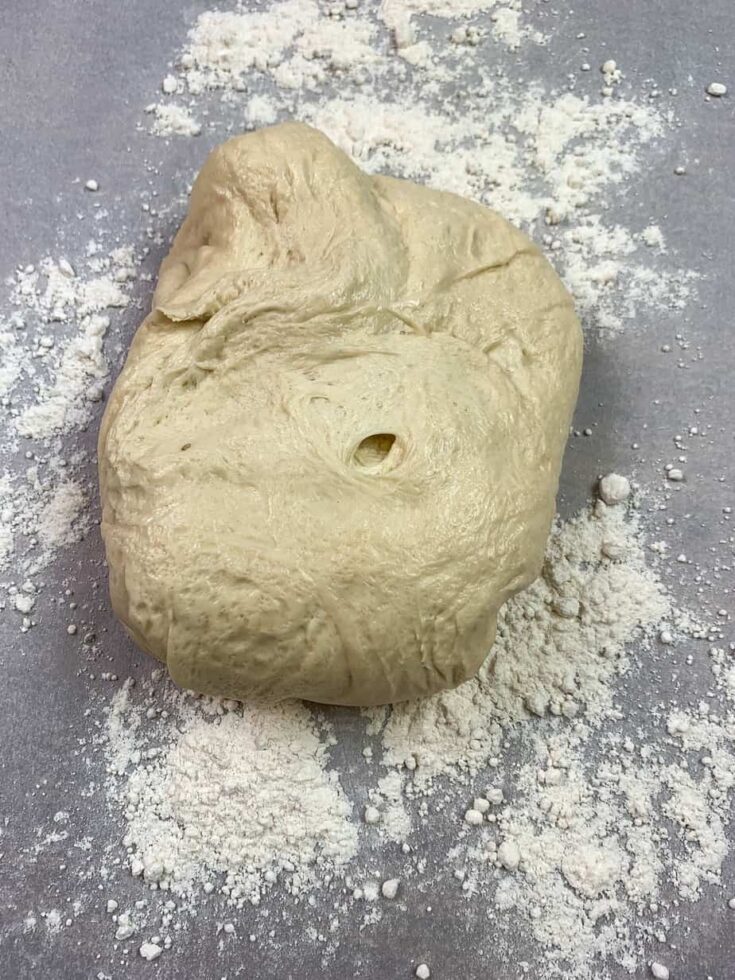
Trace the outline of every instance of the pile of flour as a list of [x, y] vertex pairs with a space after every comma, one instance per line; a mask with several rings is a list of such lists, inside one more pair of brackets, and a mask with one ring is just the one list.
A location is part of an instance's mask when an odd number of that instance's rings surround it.
[[[122, 805], [129, 825], [124, 842], [131, 852], [131, 872], [176, 894], [191, 894], [195, 886], [204, 887], [220, 872], [225, 876], [219, 887], [236, 903], [259, 902], [261, 890], [283, 878], [291, 895], [313, 884], [317, 876], [345, 865], [357, 852], [357, 830], [336, 773], [327, 769], [329, 732], [301, 703], [286, 703], [268, 709], [198, 698], [157, 684], [155, 676], [141, 705], [131, 698], [128, 684], [113, 699], [108, 720], [111, 797]], [[167, 715], [176, 718], [174, 731]]]

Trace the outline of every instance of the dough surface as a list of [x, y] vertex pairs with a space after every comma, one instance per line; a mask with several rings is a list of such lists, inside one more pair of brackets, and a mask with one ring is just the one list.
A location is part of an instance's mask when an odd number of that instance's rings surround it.
[[291, 122], [233, 139], [213, 151], [194, 185], [188, 215], [161, 267], [152, 310], [137, 332], [103, 418], [98, 447], [105, 538], [113, 608], [141, 647], [167, 664], [174, 681], [195, 691], [243, 699], [295, 698], [351, 705], [379, 704], [430, 694], [470, 678], [491, 650], [498, 608], [538, 575], [553, 514], [560, 464], [580, 378], [582, 340], [570, 297], [540, 250], [499, 215], [468, 200], [388, 177], [366, 175], [319, 131]]

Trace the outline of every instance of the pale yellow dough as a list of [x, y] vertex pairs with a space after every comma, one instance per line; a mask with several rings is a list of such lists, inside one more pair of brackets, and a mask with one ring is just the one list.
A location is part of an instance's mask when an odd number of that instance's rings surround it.
[[187, 217], [163, 265], [151, 312], [138, 330], [105, 414], [98, 443], [103, 521], [113, 607], [140, 646], [167, 664], [174, 681], [196, 691], [244, 699], [302, 698], [329, 703], [368, 705], [412, 698], [455, 686], [474, 674], [491, 649], [499, 606], [538, 575], [552, 516], [561, 458], [578, 387], [583, 343], [570, 298], [540, 250], [503, 218], [478, 204], [404, 181], [364, 174], [321, 133], [300, 124], [285, 124], [231, 140], [213, 152], [196, 180]]

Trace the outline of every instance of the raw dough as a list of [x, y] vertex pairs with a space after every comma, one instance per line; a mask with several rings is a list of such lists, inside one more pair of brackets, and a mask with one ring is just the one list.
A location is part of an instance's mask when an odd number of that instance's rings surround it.
[[367, 706], [415, 697], [457, 685], [474, 673], [492, 648], [498, 607], [538, 575], [551, 520], [562, 453], [578, 387], [583, 343], [570, 298], [538, 248], [500, 216], [472, 202], [396, 179], [365, 175], [321, 133], [300, 124], [284, 124], [231, 140], [212, 153], [195, 183], [188, 215], [162, 267], [151, 313], [138, 330], [104, 416], [99, 443], [103, 522], [113, 606], [139, 645], [167, 664], [174, 681], [196, 691], [238, 698], [295, 698]]

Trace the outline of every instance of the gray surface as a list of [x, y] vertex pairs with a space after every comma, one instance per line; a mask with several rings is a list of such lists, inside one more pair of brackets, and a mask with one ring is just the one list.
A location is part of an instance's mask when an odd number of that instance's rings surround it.
[[[108, 889], [60, 936], [23, 935], [17, 924], [26, 910], [59, 907], [76, 895], [87, 869], [99, 867], [94, 849], [123, 834], [122, 818], [105, 810], [103, 793], [86, 795], [83, 789], [103, 776], [100, 753], [78, 751], [93, 723], [85, 713], [90, 697], [102, 704], [111, 688], [89, 678], [89, 667], [142, 677], [151, 665], [123, 638], [104, 602], [100, 541], [95, 533], [45, 575], [49, 595], [69, 581], [86, 616], [105, 639], [101, 653], [82, 649], [47, 612], [39, 626], [23, 638], [7, 614], [0, 621], [0, 818], [7, 817], [0, 864], [0, 978], [91, 978], [102, 970], [116, 977], [346, 977], [411, 977], [415, 962], [431, 961], [433, 977], [467, 980], [516, 977], [523, 954], [522, 932], [514, 961], [498, 958], [482, 902], [461, 903], [451, 879], [438, 873], [452, 834], [452, 819], [436, 820], [430, 841], [415, 840], [429, 852], [429, 869], [405, 909], [388, 908], [379, 928], [355, 933], [343, 922], [341, 945], [325, 964], [318, 946], [298, 942], [307, 924], [325, 930], [336, 891], [311, 909], [270, 898], [273, 926], [286, 944], [279, 954], [241, 940], [218, 955], [214, 923], [231, 916], [247, 936], [249, 913], [224, 913], [211, 904], [177, 940], [175, 953], [149, 965], [134, 957], [121, 967], [104, 907]], [[517, 60], [542, 64], [550, 82], [560, 84], [584, 60], [576, 34], [585, 31], [593, 65], [615, 56], [637, 92], [651, 76], [662, 89], [678, 86], [677, 113], [683, 121], [674, 158], [671, 140], [621, 203], [621, 217], [660, 220], [683, 265], [705, 271], [698, 302], [683, 315], [647, 316], [622, 343], [589, 346], [576, 426], [593, 428], [592, 438], [572, 440], [564, 468], [562, 510], [569, 513], [581, 503], [598, 471], [635, 472], [643, 483], [658, 483], [661, 462], [673, 456], [672, 436], [694, 423], [711, 429], [690, 455], [688, 488], [673, 499], [668, 514], [678, 519], [667, 540], [694, 560], [671, 585], [690, 606], [698, 570], [710, 584], [701, 600], [704, 613], [725, 606], [733, 615], [731, 545], [721, 514], [733, 500], [733, 438], [735, 423], [732, 273], [735, 209], [733, 100], [705, 104], [701, 90], [717, 74], [735, 87], [733, 63], [716, 73], [735, 31], [735, 16], [729, 0], [648, 2], [589, 0], [574, 12], [532, 3], [534, 20], [556, 34], [548, 48], [523, 51]], [[208, 4], [153, 0], [48, 0], [34, 4], [5, 0], [0, 31], [0, 103], [4, 125], [0, 153], [4, 219], [0, 250], [0, 276], [47, 253], [55, 240], [70, 254], [79, 249], [77, 211], [88, 212], [96, 202], [73, 181], [94, 175], [103, 187], [96, 199], [144, 240], [140, 195], [153, 187], [166, 202], [196, 170], [215, 135], [165, 144], [135, 130], [188, 26]], [[700, 903], [672, 911], [671, 949], [664, 952], [674, 978], [735, 977], [735, 918], [724, 909], [723, 895], [735, 894], [735, 869], [727, 861], [724, 888], [711, 888]], [[632, 717], [645, 708], [648, 682], [685, 700], [693, 671], [676, 671], [688, 651], [684, 645], [627, 685], [626, 698]], [[48, 827], [59, 809], [71, 810], [75, 835], [92, 837], [92, 852], [46, 848], [35, 863], [14, 858], [35, 827]], [[335, 710], [347, 782], [359, 788], [361, 769], [349, 749], [355, 714]], [[690, 341], [686, 370], [658, 352], [679, 331]], [[141, 898], [140, 885], [122, 874], [113, 894], [121, 903]], [[377, 866], [386, 874], [401, 869], [401, 856], [388, 851]], [[673, 166], [683, 160], [690, 168], [686, 179], [672, 179]], [[128, 310], [124, 343], [131, 337], [139, 312]], [[146, 265], [155, 270], [163, 247], [154, 247]], [[93, 448], [94, 431], [80, 435], [82, 446]], [[176, 226], [176, 215], [164, 219], [164, 236]], [[705, 690], [706, 657], [696, 689]], [[137, 292], [144, 304], [148, 289], [140, 283]]]

